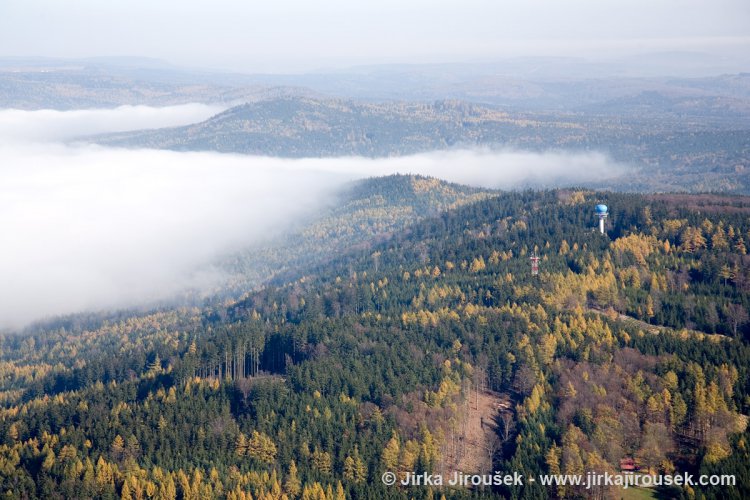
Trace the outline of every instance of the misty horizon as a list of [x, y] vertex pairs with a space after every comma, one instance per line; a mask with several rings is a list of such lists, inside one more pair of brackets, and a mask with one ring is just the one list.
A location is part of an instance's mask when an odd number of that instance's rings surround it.
[[513, 54], [482, 57], [437, 57], [426, 60], [418, 58], [334, 61], [317, 65], [281, 67], [271, 66], [249, 66], [237, 67], [153, 57], [138, 53], [87, 55], [69, 57], [40, 54], [19, 55], [15, 54], [0, 54], [0, 71], [14, 72], [39, 70], [49, 71], [43, 68], [53, 65], [53, 70], [65, 70], [66, 65], [73, 69], [81, 65], [96, 65], [115, 70], [176, 71], [206, 76], [286, 78], [294, 77], [339, 76], [386, 73], [391, 71], [468, 68], [471, 73], [533, 79], [564, 78], [590, 79], [605, 76], [611, 77], [622, 76], [636, 78], [673, 77], [696, 78], [750, 72], [750, 58], [746, 49], [750, 49], [750, 38], [722, 38], [718, 44], [735, 47], [725, 53], [700, 47], [693, 49], [687, 48], [678, 43], [648, 50], [639, 48], [614, 54], [609, 53], [594, 55], [575, 52], [558, 54], [545, 53]]
[[608, 61], [648, 53], [679, 51], [703, 53], [718, 59], [733, 59], [737, 71], [747, 70], [747, 55], [750, 44], [750, 8], [741, 0], [721, 0], [710, 5], [694, 0], [687, 2], [597, 2], [589, 0], [562, 3], [543, 0], [515, 4], [478, 2], [380, 2], [376, 5], [354, 4], [332, 0], [310, 4], [293, 0], [263, 6], [223, 0], [207, 12], [200, 2], [134, 2], [124, 5], [109, 4], [105, 8], [88, 0], [73, 6], [47, 0], [35, 0], [18, 5], [5, 5], [0, 20], [0, 47], [6, 47], [0, 56], [79, 58], [145, 56], [163, 60], [178, 66], [249, 73], [300, 73], [368, 65], [484, 62], [513, 57], [582, 57]]

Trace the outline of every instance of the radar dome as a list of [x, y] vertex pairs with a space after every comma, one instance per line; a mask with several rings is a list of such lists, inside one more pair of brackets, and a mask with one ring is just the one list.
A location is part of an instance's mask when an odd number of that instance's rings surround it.
[[607, 205], [602, 204], [598, 204], [596, 207], [596, 212], [599, 214], [606, 214], [608, 211], [608, 209]]

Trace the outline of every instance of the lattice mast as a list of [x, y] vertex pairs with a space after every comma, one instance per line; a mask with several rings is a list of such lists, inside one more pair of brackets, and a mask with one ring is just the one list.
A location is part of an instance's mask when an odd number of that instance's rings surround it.
[[538, 276], [539, 274], [539, 265], [540, 257], [535, 253], [534, 253], [530, 256], [531, 266], [531, 272], [532, 276]]

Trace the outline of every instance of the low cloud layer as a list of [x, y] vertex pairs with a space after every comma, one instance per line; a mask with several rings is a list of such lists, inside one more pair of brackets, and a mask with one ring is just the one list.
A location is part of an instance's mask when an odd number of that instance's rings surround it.
[[70, 111], [48, 110], [36, 110], [0, 109], [0, 142], [40, 142], [69, 140], [77, 137], [112, 132], [122, 132], [132, 130], [178, 126], [202, 121], [222, 111], [223, 107], [212, 105], [193, 103], [158, 108], [146, 106], [122, 106], [111, 109], [90, 109]]
[[367, 177], [382, 176], [398, 173], [417, 174], [436, 177], [448, 181], [479, 187], [498, 189], [511, 189], [528, 186], [541, 187], [568, 186], [580, 183], [588, 183], [621, 175], [626, 170], [625, 166], [612, 162], [605, 154], [598, 152], [575, 153], [558, 151], [541, 153], [512, 150], [473, 149], [475, 150], [441, 151], [415, 155], [381, 159], [352, 158], [348, 159], [316, 159], [300, 160], [296, 169], [314, 169], [332, 173], [354, 175], [362, 173]]
[[[169, 297], [187, 288], [208, 286], [218, 277], [197, 272], [218, 256], [258, 242], [335, 200], [335, 190], [352, 179], [399, 173], [423, 174], [477, 186], [511, 188], [541, 181], [563, 185], [577, 184], [620, 172], [602, 153], [579, 154], [472, 151], [438, 152], [408, 157], [375, 160], [360, 158], [314, 159], [282, 159], [211, 153], [184, 153], [167, 151], [115, 149], [50, 142], [33, 144], [5, 136], [0, 139], [0, 234], [4, 235], [0, 251], [0, 328], [18, 328], [31, 321], [59, 314], [135, 305]], [[76, 130], [93, 130], [97, 126], [84, 120]], [[0, 130], [8, 130], [8, 122], [2, 123], [4, 112], [0, 111]]]

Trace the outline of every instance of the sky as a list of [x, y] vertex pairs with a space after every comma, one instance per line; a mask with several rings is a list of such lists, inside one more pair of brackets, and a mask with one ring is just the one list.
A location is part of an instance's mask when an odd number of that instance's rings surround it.
[[474, 186], [512, 188], [540, 181], [562, 185], [576, 184], [622, 173], [626, 167], [612, 163], [604, 153], [576, 154], [478, 150], [439, 152], [387, 159], [347, 158], [287, 159], [204, 152], [117, 149], [64, 140], [82, 134], [192, 122], [211, 111], [200, 104], [159, 108], [124, 106], [116, 109], [75, 111], [38, 111], [0, 110], [0, 234], [4, 235], [0, 257], [0, 330], [21, 328], [29, 322], [61, 314], [145, 305], [154, 301], [167, 300], [188, 289], [204, 291], [221, 284], [225, 277], [212, 264], [225, 255], [263, 242], [319, 210], [336, 202], [336, 191], [352, 180], [397, 173], [429, 175]]
[[298, 72], [370, 64], [480, 61], [519, 56], [566, 56], [617, 57], [647, 52], [696, 51], [729, 58], [750, 52], [750, 3], [746, 0], [456, 0], [278, 0], [269, 2], [230, 0], [70, 0], [4, 0], [0, 2], [0, 56], [92, 57], [103, 56], [145, 56], [161, 59], [177, 65], [249, 72]]

